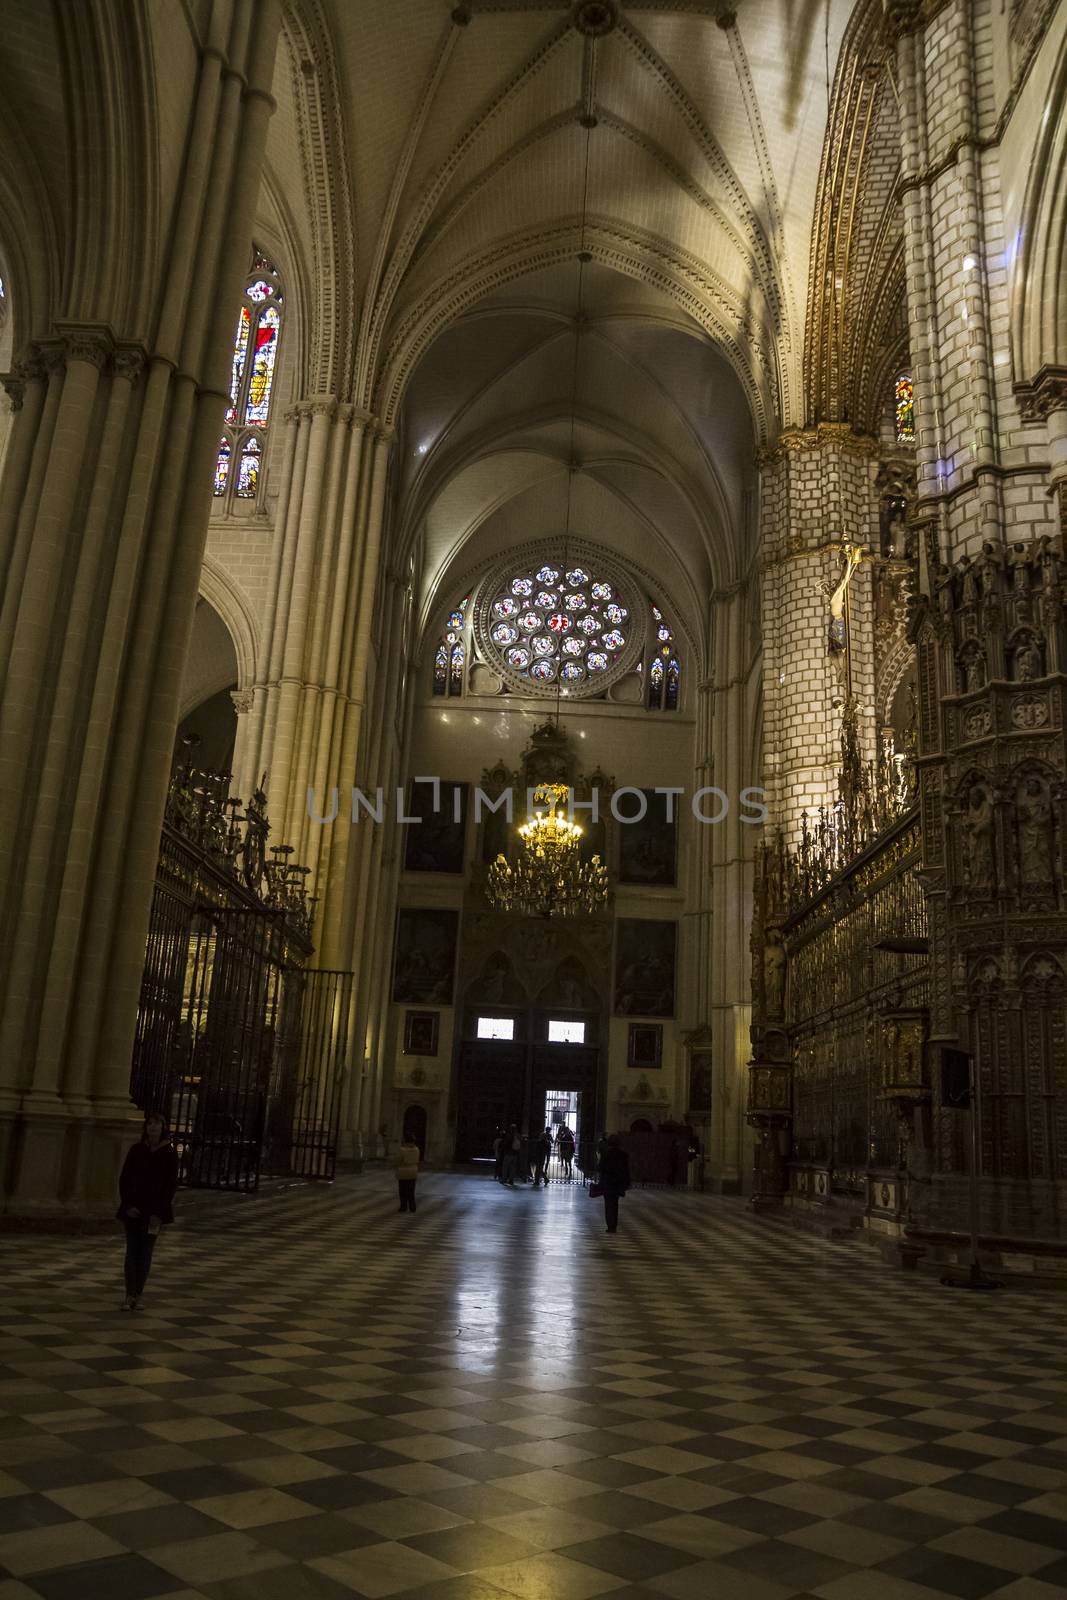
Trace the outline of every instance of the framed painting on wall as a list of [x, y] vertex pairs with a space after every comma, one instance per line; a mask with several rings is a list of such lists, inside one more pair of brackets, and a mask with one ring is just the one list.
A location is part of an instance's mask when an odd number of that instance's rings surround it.
[[402, 908], [398, 913], [394, 968], [393, 1000], [411, 1005], [451, 1005], [458, 930], [458, 914], [455, 910]]
[[657, 1069], [662, 1066], [662, 1026], [657, 1024], [630, 1023], [629, 1031], [627, 1065], [634, 1068]]
[[438, 1012], [416, 1011], [406, 1011], [405, 1016], [404, 1045], [404, 1053], [422, 1056], [436, 1056], [438, 1052], [438, 1030], [439, 1016]]
[[468, 784], [441, 781], [436, 787], [432, 781], [414, 779], [410, 785], [405, 816], [420, 819], [404, 824], [404, 869], [411, 872], [463, 873], [464, 867]]
[[615, 986], [615, 1014], [654, 1018], [673, 1016], [675, 1007], [675, 976], [676, 926], [675, 921], [619, 918], [616, 924]]
[[619, 823], [619, 879], [621, 883], [649, 886], [673, 886], [676, 881], [676, 831], [675, 818], [668, 822], [668, 795], [644, 789], [645, 811], [640, 819], [633, 811], [633, 818]]

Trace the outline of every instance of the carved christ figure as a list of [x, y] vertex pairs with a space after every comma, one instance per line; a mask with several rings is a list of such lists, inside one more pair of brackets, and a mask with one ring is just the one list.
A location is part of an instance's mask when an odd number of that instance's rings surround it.
[[843, 552], [845, 560], [845, 570], [837, 586], [830, 597], [829, 648], [837, 654], [845, 649], [846, 640], [845, 621], [845, 610], [848, 587], [855, 571], [863, 557], [863, 548], [846, 540], [843, 544]]

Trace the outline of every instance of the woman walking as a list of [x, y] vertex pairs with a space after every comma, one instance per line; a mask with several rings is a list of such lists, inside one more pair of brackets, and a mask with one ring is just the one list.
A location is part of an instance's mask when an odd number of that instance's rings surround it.
[[415, 1192], [421, 1155], [419, 1147], [410, 1130], [405, 1130], [402, 1142], [394, 1159], [398, 1182], [399, 1198], [399, 1212], [416, 1213]]
[[609, 1234], [615, 1234], [618, 1228], [619, 1202], [630, 1186], [630, 1172], [627, 1152], [623, 1149], [617, 1134], [612, 1134], [608, 1139], [600, 1161], [597, 1181], [603, 1194], [606, 1229]]
[[126, 1235], [126, 1251], [124, 1267], [126, 1292], [121, 1309], [133, 1311], [138, 1308], [150, 1270], [154, 1249], [162, 1227], [173, 1221], [173, 1202], [178, 1176], [177, 1154], [167, 1135], [165, 1120], [161, 1113], [150, 1111], [146, 1113], [141, 1139], [127, 1153], [119, 1181], [120, 1203], [116, 1218], [123, 1223]]

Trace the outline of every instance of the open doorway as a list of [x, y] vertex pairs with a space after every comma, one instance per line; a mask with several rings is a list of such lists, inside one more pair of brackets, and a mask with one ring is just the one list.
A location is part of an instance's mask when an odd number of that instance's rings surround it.
[[550, 1088], [545, 1092], [543, 1126], [552, 1131], [552, 1151], [546, 1174], [549, 1181], [565, 1182], [582, 1181], [575, 1159], [580, 1142], [582, 1093], [579, 1089]]

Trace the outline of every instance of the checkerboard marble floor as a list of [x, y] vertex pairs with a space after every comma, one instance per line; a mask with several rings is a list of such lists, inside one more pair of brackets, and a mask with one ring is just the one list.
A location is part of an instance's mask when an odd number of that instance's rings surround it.
[[347, 1600], [402, 1595], [409, 1600], [778, 1600], [811, 1595], [826, 1600], [1056, 1600], [1067, 1592], [1067, 1359], [1062, 1296], [1031, 1289], [977, 1297], [888, 1269], [858, 1246], [810, 1240], [712, 1197], [639, 1191], [625, 1199], [621, 1234], [605, 1236], [600, 1208], [580, 1190], [507, 1191], [487, 1180], [435, 1174], [421, 1180], [417, 1215], [398, 1216], [393, 1183], [374, 1172], [324, 1191], [214, 1204], [162, 1239], [142, 1313], [120, 1314], [120, 1240], [0, 1237], [0, 1600]]

